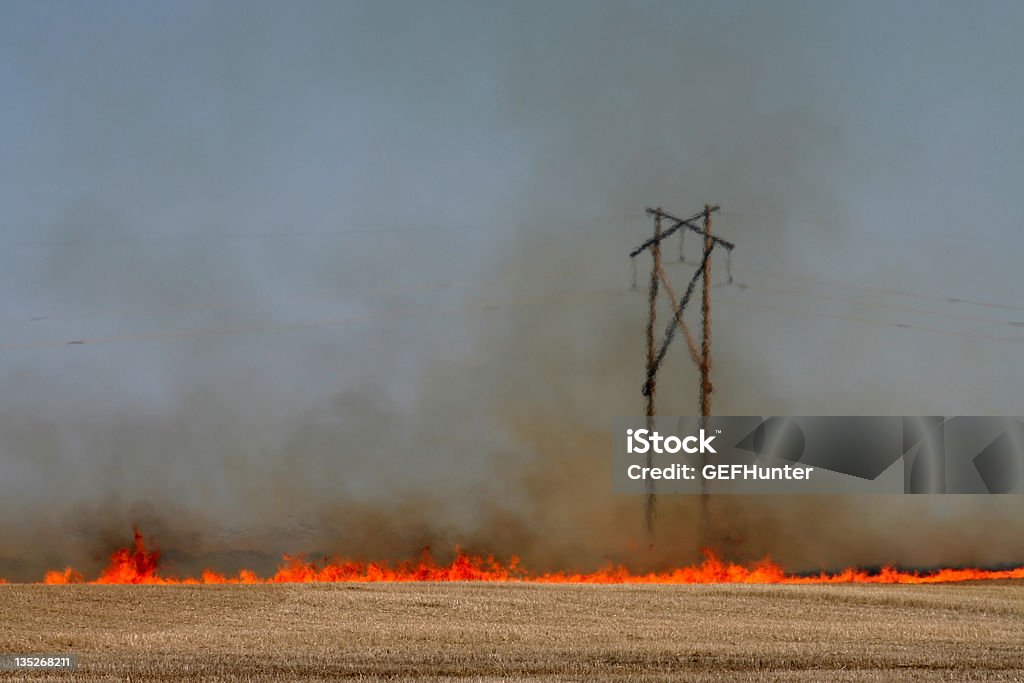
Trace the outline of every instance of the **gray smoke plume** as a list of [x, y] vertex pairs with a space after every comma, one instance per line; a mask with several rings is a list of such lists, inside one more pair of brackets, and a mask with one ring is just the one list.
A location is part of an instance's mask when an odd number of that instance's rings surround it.
[[[721, 202], [714, 229], [738, 244], [733, 273], [749, 288], [714, 289], [714, 409], [717, 414], [1024, 414], [1019, 392], [1021, 220], [1019, 118], [1024, 92], [1011, 70], [1021, 59], [1022, 10], [1017, 6], [755, 4], [479, 3], [416, 3], [147, 5], [9, 4], [0, 9], [0, 86], [4, 93], [0, 201], [4, 239], [0, 330], [0, 576], [25, 580], [70, 563], [90, 576], [136, 524], [163, 549], [169, 572], [271, 570], [283, 552], [396, 560], [430, 545], [442, 559], [456, 547], [520, 558], [530, 568], [587, 570], [611, 561], [644, 570], [698, 559], [697, 500], [661, 497], [653, 545], [643, 533], [642, 500], [610, 494], [608, 463], [612, 417], [642, 412], [644, 294], [629, 292], [629, 250], [651, 233], [645, 205], [685, 214]], [[977, 499], [717, 499], [712, 502], [713, 539], [729, 559], [772, 557], [793, 570], [890, 563], [912, 565], [1024, 563], [1018, 496]], [[696, 412], [696, 374], [680, 344], [661, 372], [658, 407], [665, 414]], [[669, 273], [683, 282], [689, 267], [673, 263]]]

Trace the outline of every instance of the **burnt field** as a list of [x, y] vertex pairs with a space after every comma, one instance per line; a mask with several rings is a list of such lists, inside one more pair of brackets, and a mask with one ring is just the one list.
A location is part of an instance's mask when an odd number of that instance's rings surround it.
[[154, 680], [267, 681], [348, 679], [359, 680], [736, 680], [1024, 680], [1024, 582], [986, 582], [933, 585], [539, 585], [514, 583], [302, 584], [246, 586], [190, 586], [0, 585], [0, 654], [62, 653], [79, 655], [79, 668], [75, 673], [0, 672], [0, 680]]

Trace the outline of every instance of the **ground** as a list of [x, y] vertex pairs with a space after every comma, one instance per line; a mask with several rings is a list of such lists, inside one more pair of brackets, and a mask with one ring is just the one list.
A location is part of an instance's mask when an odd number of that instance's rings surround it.
[[[346, 679], [359, 680], [615, 680], [619, 681], [720, 680], [1024, 680], [1024, 583], [980, 582], [968, 584], [796, 586], [750, 585], [613, 586], [462, 583], [379, 584], [308, 584], [257, 586], [0, 586], [0, 653], [69, 653], [79, 655], [80, 667], [74, 674], [32, 673], [31, 680], [147, 680], [270, 681]], [[26, 679], [24, 672], [0, 672], [0, 681]]]

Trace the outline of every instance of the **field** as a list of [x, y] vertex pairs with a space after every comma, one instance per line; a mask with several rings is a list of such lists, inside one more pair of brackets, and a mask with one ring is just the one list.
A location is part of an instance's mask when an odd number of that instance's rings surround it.
[[729, 585], [635, 586], [539, 585], [499, 583], [329, 584], [250, 586], [82, 586], [0, 585], [0, 653], [70, 653], [80, 656], [80, 667], [74, 674], [0, 672], [0, 680], [151, 680], [268, 681], [348, 679], [353, 680], [617, 680], [621, 681], [716, 680], [1024, 680], [1024, 584], [1005, 581], [917, 586], [817, 586]]

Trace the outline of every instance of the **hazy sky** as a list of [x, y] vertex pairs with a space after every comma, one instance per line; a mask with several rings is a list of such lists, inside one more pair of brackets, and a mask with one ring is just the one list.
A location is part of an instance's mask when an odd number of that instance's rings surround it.
[[[627, 251], [650, 232], [645, 205], [686, 213], [720, 202], [715, 230], [737, 242], [734, 273], [749, 289], [719, 288], [715, 292], [716, 412], [738, 414], [1024, 414], [1024, 298], [1024, 131], [1024, 4], [1017, 2], [584, 2], [3, 2], [0, 6], [0, 408], [0, 496], [39, 502], [49, 480], [129, 501], [136, 486], [184, 499], [251, 499], [288, 472], [296, 488], [355, 495], [387, 471], [410, 485], [438, 469], [472, 479], [508, 444], [475, 418], [518, 415], [515, 404], [608, 425], [612, 415], [641, 411], [643, 293], [629, 294]], [[680, 347], [669, 370], [683, 381], [663, 383], [665, 412], [693, 412], [692, 372]]]

